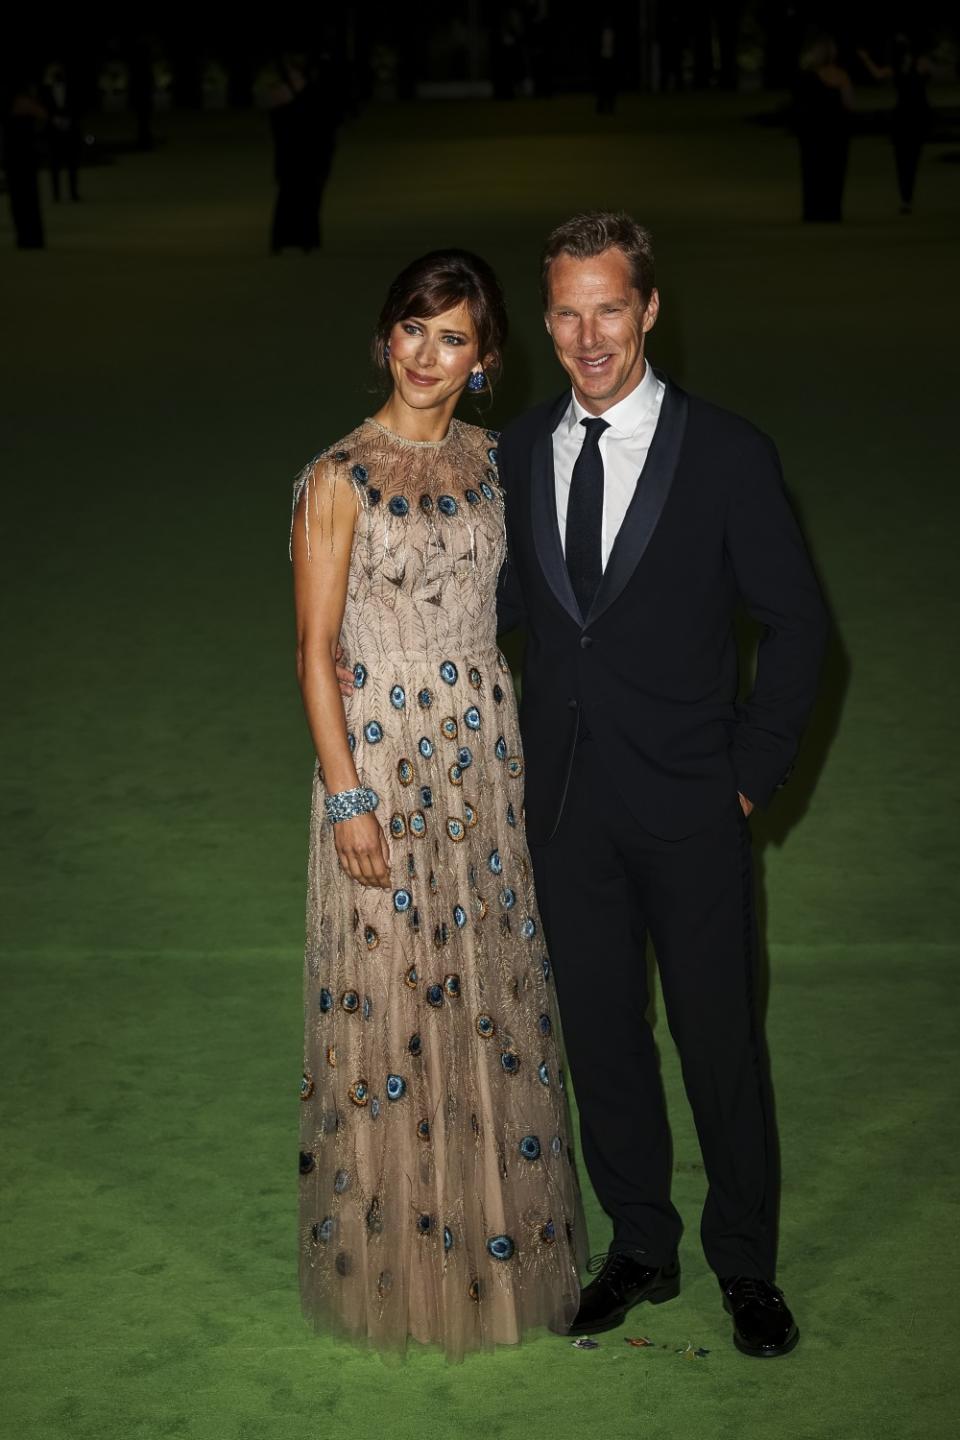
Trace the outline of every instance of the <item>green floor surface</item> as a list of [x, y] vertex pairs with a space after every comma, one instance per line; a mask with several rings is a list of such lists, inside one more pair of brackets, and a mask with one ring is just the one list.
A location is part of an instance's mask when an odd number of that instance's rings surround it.
[[[844, 227], [799, 227], [795, 152], [787, 135], [745, 122], [760, 101], [631, 102], [604, 134], [585, 103], [371, 111], [345, 133], [331, 184], [323, 256], [266, 256], [270, 161], [262, 116], [168, 117], [165, 147], [82, 175], [84, 204], [48, 211], [48, 253], [15, 254], [2, 218], [4, 545], [2, 915], [5, 983], [0, 1244], [4, 1379], [0, 1431], [17, 1440], [285, 1440], [308, 1435], [363, 1439], [936, 1440], [957, 1434], [956, 829], [957, 602], [954, 383], [960, 186], [934, 146], [923, 161], [916, 216], [897, 217], [891, 155], [881, 136], [855, 142]], [[419, 1351], [398, 1367], [309, 1334], [299, 1316], [295, 1274], [297, 1081], [300, 1067], [300, 965], [310, 753], [295, 687], [286, 534], [290, 480], [301, 463], [375, 407], [365, 350], [385, 281], [412, 254], [445, 242], [481, 249], [504, 275], [515, 331], [495, 420], [560, 387], [536, 307], [537, 246], [547, 227], [576, 207], [622, 205], [650, 223], [658, 244], [664, 310], [649, 353], [687, 387], [745, 412], [774, 435], [837, 620], [824, 691], [796, 775], [771, 814], [754, 821], [770, 948], [769, 1026], [784, 1156], [781, 1276], [804, 1333], [796, 1353], [772, 1364], [737, 1356], [696, 1239], [703, 1175], [665, 1024], [658, 1025], [676, 1140], [676, 1198], [688, 1222], [681, 1298], [635, 1315], [590, 1353], [549, 1336], [454, 1367]], [[590, 1196], [591, 1246], [603, 1247], [608, 1229]]]

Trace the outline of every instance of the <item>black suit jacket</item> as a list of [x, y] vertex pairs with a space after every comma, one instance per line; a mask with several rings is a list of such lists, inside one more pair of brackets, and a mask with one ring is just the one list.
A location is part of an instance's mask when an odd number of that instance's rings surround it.
[[[690, 395], [667, 379], [658, 424], [642, 473], [589, 613], [581, 617], [567, 574], [556, 515], [552, 435], [569, 402], [569, 392], [524, 414], [504, 431], [499, 444], [499, 470], [506, 497], [508, 554], [498, 592], [498, 628], [502, 633], [522, 624], [527, 632], [520, 715], [525, 754], [527, 833], [533, 844], [549, 840], [559, 824], [578, 730], [585, 724], [602, 749], [611, 782], [597, 805], [626, 805], [645, 829], [662, 838], [679, 839], [707, 825], [740, 791], [763, 808], [789, 773], [815, 694], [826, 637], [825, 607], [797, 524], [784, 492], [779, 458], [771, 439], [742, 418]], [[738, 670], [733, 618], [740, 603], [764, 628], [755, 683], [746, 704], [737, 706]]]

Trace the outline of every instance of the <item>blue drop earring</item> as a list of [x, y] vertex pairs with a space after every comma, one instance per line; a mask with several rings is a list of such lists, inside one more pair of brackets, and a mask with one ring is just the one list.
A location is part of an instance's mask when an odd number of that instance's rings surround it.
[[471, 371], [467, 383], [467, 389], [472, 393], [478, 393], [482, 391], [486, 388], [487, 381], [485, 373], [483, 369], [476, 371]]

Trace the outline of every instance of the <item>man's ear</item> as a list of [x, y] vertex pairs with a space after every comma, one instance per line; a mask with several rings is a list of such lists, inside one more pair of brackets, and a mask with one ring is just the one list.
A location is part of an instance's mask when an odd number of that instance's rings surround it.
[[642, 330], [644, 334], [648, 333], [654, 326], [658, 317], [660, 303], [658, 290], [655, 287], [651, 292], [644, 313], [642, 324]]

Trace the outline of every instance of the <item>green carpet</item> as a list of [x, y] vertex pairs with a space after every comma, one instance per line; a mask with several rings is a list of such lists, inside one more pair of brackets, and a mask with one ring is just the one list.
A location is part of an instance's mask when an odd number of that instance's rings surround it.
[[[788, 136], [744, 122], [757, 103], [717, 98], [630, 104], [601, 136], [586, 101], [371, 111], [345, 133], [330, 189], [323, 257], [266, 256], [271, 171], [262, 116], [169, 117], [164, 148], [82, 174], [84, 204], [48, 211], [49, 251], [18, 255], [0, 222], [4, 395], [3, 860], [2, 1280], [3, 1434], [21, 1440], [294, 1440], [299, 1437], [665, 1440], [933, 1440], [957, 1434], [956, 831], [957, 598], [954, 386], [960, 193], [956, 168], [926, 154], [914, 218], [897, 217], [891, 153], [880, 136], [855, 142], [844, 227], [799, 227], [796, 159]], [[784, 1158], [781, 1276], [804, 1336], [793, 1356], [766, 1367], [736, 1354], [696, 1237], [704, 1177], [665, 1024], [658, 1024], [676, 1142], [676, 1199], [688, 1221], [683, 1295], [668, 1307], [642, 1309], [590, 1353], [549, 1335], [454, 1368], [420, 1351], [399, 1367], [311, 1335], [300, 1320], [295, 1269], [301, 954], [310, 751], [295, 685], [287, 532], [290, 479], [303, 461], [375, 407], [365, 350], [385, 280], [411, 255], [446, 242], [479, 248], [503, 273], [515, 329], [494, 421], [560, 387], [536, 305], [537, 246], [548, 226], [578, 207], [625, 206], [652, 226], [659, 249], [663, 310], [650, 355], [689, 388], [745, 412], [774, 435], [837, 620], [824, 691], [797, 773], [770, 816], [755, 821], [770, 952], [769, 1026]], [[606, 1245], [607, 1224], [589, 1195], [592, 1248]]]

